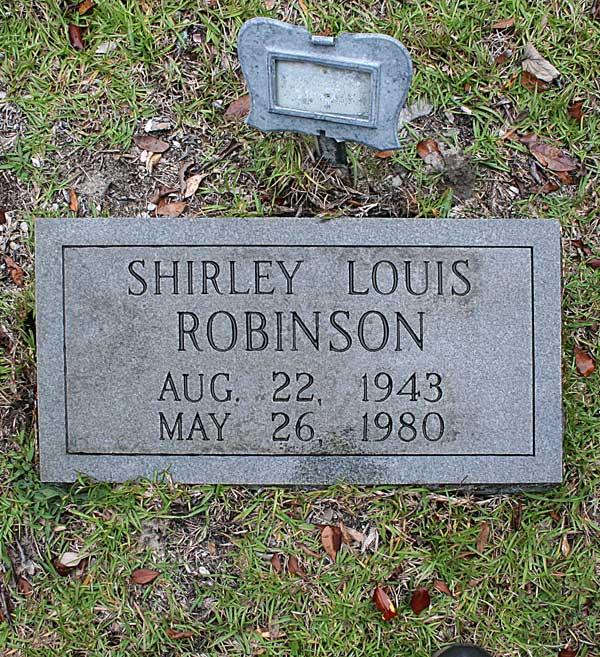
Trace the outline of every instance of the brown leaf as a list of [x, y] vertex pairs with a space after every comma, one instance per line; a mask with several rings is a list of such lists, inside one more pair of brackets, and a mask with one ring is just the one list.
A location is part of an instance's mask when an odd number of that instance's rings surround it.
[[245, 116], [248, 114], [250, 107], [250, 98], [249, 94], [245, 94], [231, 103], [225, 112], [225, 116], [240, 118]]
[[567, 185], [571, 185], [575, 183], [575, 179], [567, 172], [563, 171], [556, 171], [555, 173], [561, 182]]
[[576, 657], [577, 653], [577, 650], [569, 648], [562, 648], [559, 653], [559, 657]]
[[23, 596], [28, 597], [32, 595], [33, 591], [32, 586], [28, 580], [21, 576], [17, 579], [17, 587], [19, 591]]
[[339, 526], [342, 534], [342, 539], [344, 543], [349, 544], [353, 542], [361, 543], [361, 545], [365, 538], [364, 533], [358, 531], [352, 528], [346, 526], [341, 521]]
[[135, 144], [142, 149], [154, 153], [162, 153], [170, 148], [170, 144], [151, 135], [135, 135], [133, 138]]
[[542, 142], [534, 135], [527, 135], [521, 138], [521, 142], [526, 144], [533, 156], [544, 166], [553, 171], [560, 172], [564, 172], [577, 169], [578, 165], [573, 158], [557, 147]]
[[165, 186], [159, 186], [154, 190], [150, 200], [151, 203], [158, 204], [160, 200], [169, 195], [177, 193], [179, 190], [176, 188]]
[[84, 0], [78, 4], [77, 9], [79, 15], [83, 15], [92, 9], [96, 6], [96, 3], [92, 0]]
[[384, 621], [388, 621], [397, 616], [396, 608], [384, 589], [380, 586], [376, 586], [374, 590], [373, 597], [374, 602], [377, 608], [382, 613]]
[[303, 543], [298, 543], [297, 546], [307, 555], [315, 558], [320, 559], [322, 555], [319, 553], [311, 549]]
[[67, 566], [62, 563], [59, 557], [53, 558], [52, 564], [58, 574], [62, 576], [66, 576], [74, 570], [76, 566]]
[[327, 525], [321, 530], [321, 540], [323, 547], [328, 555], [335, 561], [337, 553], [340, 548], [342, 540], [342, 533], [340, 527]]
[[532, 74], [528, 71], [524, 70], [521, 75], [521, 81], [522, 85], [530, 91], [544, 91], [548, 89], [549, 85], [545, 81], [541, 80]]
[[188, 198], [194, 196], [206, 174], [194, 174], [187, 179], [186, 184], [185, 191], [183, 197]]
[[135, 584], [142, 585], [148, 584], [154, 581], [160, 574], [158, 571], [147, 569], [135, 569], [132, 574], [132, 580]]
[[424, 160], [429, 156], [434, 153], [441, 155], [441, 153], [437, 142], [432, 139], [429, 139], [422, 141], [417, 144], [417, 151], [420, 157]]
[[294, 574], [305, 580], [307, 579], [306, 572], [303, 567], [300, 563], [296, 556], [291, 555], [288, 560], [288, 569], [289, 573]]
[[69, 203], [69, 207], [73, 212], [77, 212], [79, 208], [79, 204], [77, 195], [73, 189], [68, 189]]
[[595, 365], [593, 360], [591, 356], [587, 353], [578, 347], [575, 347], [574, 350], [575, 358], [575, 362], [577, 370], [582, 376], [588, 376], [593, 373], [595, 369]]
[[5, 224], [6, 222], [6, 216], [5, 211], [1, 206], [0, 209], [0, 225]]
[[70, 41], [72, 46], [76, 49], [80, 51], [85, 50], [85, 46], [82, 39], [83, 34], [81, 29], [78, 25], [70, 24], [68, 27], [68, 32]]
[[410, 604], [411, 608], [415, 614], [419, 614], [424, 610], [430, 605], [430, 596], [426, 588], [422, 587], [418, 587], [414, 592], [411, 598]]
[[488, 521], [483, 521], [478, 537], [476, 545], [477, 552], [483, 552], [488, 540], [490, 532], [490, 527]]
[[556, 78], [560, 76], [560, 72], [547, 60], [543, 58], [532, 44], [528, 43], [525, 48], [522, 63], [523, 70], [527, 71], [537, 78], [546, 82], [551, 82]]
[[271, 563], [273, 570], [277, 573], [281, 573], [283, 570], [283, 563], [282, 556], [278, 554], [274, 554], [271, 558]]
[[178, 202], [168, 203], [162, 206], [157, 208], [156, 213], [159, 216], [164, 216], [177, 217], [181, 215], [187, 205], [185, 201]]
[[521, 524], [523, 509], [523, 504], [519, 501], [516, 507], [512, 509], [511, 518], [511, 526], [514, 532], [520, 528]]
[[185, 631], [175, 630], [170, 628], [166, 628], [165, 632], [171, 639], [175, 640], [179, 640], [189, 638], [195, 636], [195, 632], [191, 631]]
[[515, 25], [515, 17], [511, 17], [506, 19], [500, 20], [492, 24], [491, 27], [492, 29], [499, 30], [507, 29]]
[[394, 150], [385, 150], [383, 151], [379, 151], [374, 154], [376, 158], [385, 159], [391, 157], [391, 156], [398, 151]]
[[586, 262], [587, 265], [593, 269], [600, 269], [600, 258], [592, 258]]
[[569, 116], [577, 121], [581, 124], [583, 124], [584, 118], [583, 110], [583, 106], [584, 100], [581, 100], [574, 102], [568, 107], [567, 111]]
[[24, 273], [22, 269], [12, 258], [7, 255], [4, 255], [3, 258], [9, 274], [14, 283], [18, 286], [22, 286], [23, 284]]
[[436, 579], [434, 579], [434, 588], [440, 592], [450, 597], [454, 597], [448, 586], [444, 581]]

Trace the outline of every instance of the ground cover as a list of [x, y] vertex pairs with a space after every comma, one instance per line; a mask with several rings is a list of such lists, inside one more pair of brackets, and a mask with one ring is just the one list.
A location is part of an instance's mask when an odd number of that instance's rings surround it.
[[[0, 4], [0, 605], [0, 651], [9, 656], [84, 655], [427, 655], [451, 640], [479, 641], [499, 655], [600, 655], [600, 492], [600, 381], [589, 365], [597, 361], [600, 318], [598, 185], [600, 84], [597, 72], [600, 8], [596, 1], [416, 2], [233, 0], [101, 2], [81, 14], [76, 3], [8, 1]], [[475, 496], [459, 491], [337, 485], [321, 490], [185, 486], [162, 480], [113, 486], [84, 480], [68, 487], [38, 481], [35, 442], [35, 325], [33, 239], [35, 216], [152, 216], [157, 212], [194, 216], [318, 216], [559, 217], [563, 229], [565, 461], [564, 484], [551, 492]], [[347, 173], [318, 161], [310, 137], [257, 133], [227, 109], [246, 93], [236, 55], [235, 40], [241, 23], [256, 15], [271, 16], [318, 31], [379, 31], [403, 40], [414, 61], [415, 75], [408, 102], [413, 118], [401, 129], [404, 149], [389, 155], [351, 144]], [[529, 42], [561, 73], [550, 82], [523, 73], [523, 59]], [[352, 528], [333, 560], [323, 547], [322, 526]], [[379, 584], [395, 603], [399, 615], [386, 623], [371, 598]], [[417, 615], [410, 605], [413, 592], [426, 587], [432, 602]], [[159, 159], [138, 137], [149, 134], [169, 144]], [[141, 568], [160, 573], [153, 581], [139, 584]], [[146, 134], [145, 125], [154, 117], [168, 126]]]

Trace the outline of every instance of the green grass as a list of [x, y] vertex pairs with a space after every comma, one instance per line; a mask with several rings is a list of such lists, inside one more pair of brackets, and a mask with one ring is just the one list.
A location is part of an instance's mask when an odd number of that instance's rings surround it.
[[[579, 240], [600, 256], [598, 204], [599, 90], [596, 69], [600, 27], [591, 2], [504, 1], [313, 2], [279, 3], [269, 12], [261, 1], [104, 1], [89, 14], [72, 18], [57, 1], [0, 4], [0, 90], [8, 102], [21, 119], [5, 130], [20, 133], [13, 147], [0, 152], [0, 174], [10, 175], [15, 189], [0, 189], [0, 204], [15, 202], [13, 221], [26, 221], [30, 232], [13, 255], [27, 272], [25, 289], [3, 278], [0, 299], [0, 588], [13, 603], [12, 622], [0, 621], [0, 654], [33, 656], [252, 655], [426, 656], [453, 640], [478, 641], [498, 655], [554, 656], [565, 646], [577, 647], [581, 656], [599, 655], [600, 617], [600, 379], [597, 372], [584, 379], [574, 368], [573, 347], [578, 344], [599, 361], [600, 279], [572, 240]], [[301, 208], [305, 214], [344, 215], [372, 202], [381, 210], [390, 192], [399, 196], [398, 206], [417, 216], [480, 215], [559, 217], [564, 231], [563, 365], [565, 420], [565, 483], [550, 492], [473, 498], [452, 492], [337, 485], [321, 490], [182, 486], [165, 479], [116, 486], [83, 480], [71, 486], [44, 485], [38, 479], [34, 416], [35, 364], [32, 245], [33, 215], [71, 215], [61, 194], [86, 170], [101, 170], [114, 154], [123, 158], [132, 152], [131, 140], [148, 117], [165, 115], [175, 122], [167, 139], [185, 144], [167, 153], [153, 178], [140, 176], [135, 158], [126, 161], [133, 175], [125, 190], [140, 197], [135, 209], [124, 211], [117, 201], [90, 205], [90, 214], [129, 214], [145, 210], [150, 184], [176, 184], [179, 161], [187, 157], [212, 168], [189, 208], [190, 214], [270, 215]], [[236, 34], [243, 21], [259, 14], [282, 18], [315, 31], [381, 31], [403, 40], [416, 66], [409, 102], [425, 97], [435, 113], [407, 127], [403, 150], [382, 161], [359, 145], [349, 145], [350, 177], [345, 181], [314, 160], [312, 139], [299, 135], [264, 134], [223, 116], [226, 106], [245, 92], [236, 56]], [[526, 148], [516, 140], [500, 139], [507, 129], [529, 132], [568, 151], [583, 163], [580, 177], [552, 194], [537, 193]], [[474, 198], [463, 204], [441, 175], [427, 170], [414, 145], [426, 137], [463, 150], [477, 173]], [[321, 550], [317, 524], [330, 517], [358, 530], [378, 529], [378, 549], [343, 548], [334, 564]], [[561, 84], [542, 93], [528, 91], [519, 81], [520, 53], [529, 40], [562, 72]], [[398, 606], [399, 617], [386, 624], [370, 599], [376, 583], [384, 585]], [[58, 575], [52, 560], [68, 550], [90, 555], [82, 574]], [[268, 558], [275, 553], [301, 558], [308, 578], [273, 573]], [[411, 591], [422, 584], [431, 592], [431, 608], [416, 616], [409, 607]], [[12, 570], [32, 560], [31, 596], [20, 594]], [[85, 52], [70, 47], [66, 27], [73, 20], [87, 28]], [[137, 567], [157, 568], [161, 577], [146, 587], [132, 584], [131, 573]], [[567, 106], [578, 97], [586, 100], [583, 126], [568, 116]], [[514, 30], [493, 31], [492, 22], [515, 16]], [[475, 549], [483, 522], [492, 530], [483, 551]], [[434, 589], [434, 580], [443, 580], [455, 594], [452, 598]], [[96, 46], [108, 41], [117, 47], [108, 55], [95, 55]], [[165, 630], [194, 631], [193, 638], [171, 639]], [[508, 47], [513, 53], [504, 64], [494, 64], [493, 57]], [[237, 149], [224, 159], [218, 156], [232, 141]], [[301, 544], [323, 556], [308, 556]], [[202, 44], [190, 37], [201, 32]]]

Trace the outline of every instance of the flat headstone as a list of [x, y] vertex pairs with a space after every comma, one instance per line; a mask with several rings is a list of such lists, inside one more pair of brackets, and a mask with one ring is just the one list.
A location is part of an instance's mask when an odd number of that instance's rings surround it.
[[124, 480], [168, 470], [177, 481], [205, 483], [284, 484], [328, 484], [341, 480], [358, 483], [491, 484], [549, 484], [561, 481], [562, 408], [561, 403], [560, 244], [558, 222], [548, 220], [224, 219], [39, 219], [36, 223], [36, 251], [40, 467], [43, 481], [70, 481], [80, 472], [102, 480]]
[[238, 56], [250, 91], [251, 105], [247, 123], [264, 131], [288, 130], [335, 139], [360, 142], [381, 150], [399, 148], [397, 129], [399, 114], [407, 96], [412, 76], [412, 63], [407, 50], [399, 41], [386, 35], [345, 33], [335, 36], [312, 35], [304, 28], [267, 18], [254, 18], [243, 24], [238, 37]]

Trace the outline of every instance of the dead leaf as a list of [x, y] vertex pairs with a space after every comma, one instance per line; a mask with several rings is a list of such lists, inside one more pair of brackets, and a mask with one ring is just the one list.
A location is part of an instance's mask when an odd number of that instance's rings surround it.
[[592, 358], [589, 354], [578, 347], [575, 347], [574, 350], [575, 358], [575, 362], [577, 370], [582, 376], [588, 376], [594, 372], [595, 368], [595, 364]]
[[321, 530], [321, 540], [323, 547], [334, 562], [341, 546], [342, 538], [342, 533], [340, 527], [328, 525]]
[[564, 557], [568, 557], [571, 552], [572, 549], [568, 538], [568, 534], [565, 534], [562, 539], [560, 548], [562, 553]]
[[146, 169], [148, 173], [152, 173], [155, 168], [162, 157], [162, 153], [150, 153], [146, 159], [145, 164]]
[[308, 8], [306, 4], [305, 0], [298, 0], [301, 10], [304, 15], [307, 15], [308, 13]]
[[83, 15], [92, 9], [96, 6], [96, 3], [92, 0], [84, 0], [77, 5], [77, 10], [79, 14], [79, 15]]
[[21, 267], [8, 255], [4, 255], [3, 258], [9, 274], [14, 283], [18, 286], [22, 286], [23, 284], [24, 273]]
[[500, 20], [492, 24], [491, 27], [492, 29], [499, 30], [507, 29], [515, 25], [515, 17], [511, 17], [506, 19]]
[[583, 107], [584, 100], [581, 100], [574, 102], [568, 107], [567, 111], [569, 116], [577, 121], [582, 125], [584, 120]]
[[555, 173], [561, 182], [567, 185], [571, 185], [575, 183], [575, 179], [567, 172], [563, 171], [556, 171]]
[[342, 537], [343, 542], [347, 544], [354, 542], [361, 543], [361, 545], [365, 538], [365, 536], [363, 533], [351, 528], [344, 525], [341, 521], [339, 525], [341, 531]]
[[411, 608], [415, 614], [419, 614], [430, 605], [430, 596], [426, 588], [422, 587], [418, 587], [414, 592], [411, 598], [410, 604]]
[[159, 201], [168, 195], [177, 193], [178, 189], [172, 187], [164, 186], [159, 186], [154, 190], [150, 200], [151, 203], [158, 204]]
[[577, 653], [577, 650], [569, 648], [562, 648], [559, 653], [559, 657], [576, 657]]
[[193, 637], [197, 634], [192, 631], [185, 631], [175, 630], [170, 628], [166, 628], [165, 632], [171, 639], [175, 640], [179, 640]]
[[201, 182], [205, 178], [206, 174], [194, 174], [187, 179], [186, 184], [185, 191], [183, 197], [185, 198], [189, 198], [195, 195], [195, 194], [198, 189]]
[[297, 546], [308, 556], [310, 556], [314, 558], [320, 559], [322, 555], [319, 553], [315, 551], [310, 549], [309, 547], [302, 543], [298, 543]]
[[398, 152], [395, 150], [387, 150], [383, 151], [379, 151], [374, 153], [375, 157], [382, 159], [385, 159], [391, 157], [394, 153]]
[[538, 162], [549, 169], [556, 172], [564, 172], [574, 170], [578, 168], [578, 164], [573, 158], [557, 147], [543, 142], [538, 139], [536, 135], [530, 133], [520, 138], [520, 141], [526, 145]]
[[278, 554], [274, 554], [271, 558], [271, 563], [273, 570], [277, 573], [281, 573], [283, 570], [283, 563], [282, 556]]
[[225, 116], [240, 118], [245, 116], [248, 114], [250, 107], [250, 98], [249, 94], [245, 94], [231, 103], [228, 107], [225, 113]]
[[440, 592], [450, 597], [454, 597], [448, 586], [444, 581], [436, 579], [434, 579], [434, 588]]
[[72, 46], [77, 50], [81, 51], [85, 50], [85, 46], [82, 39], [83, 35], [80, 27], [71, 23], [68, 27], [69, 40]]
[[79, 204], [77, 195], [73, 189], [68, 189], [69, 203], [69, 207], [73, 212], [77, 212], [79, 208]]
[[288, 569], [289, 573], [294, 574], [305, 580], [307, 579], [306, 572], [302, 565], [300, 563], [296, 556], [291, 555], [288, 560]]
[[549, 84], [544, 81], [539, 79], [528, 71], [524, 70], [521, 75], [521, 81], [522, 85], [530, 91], [544, 91], [549, 88]]
[[483, 552], [488, 540], [490, 532], [490, 527], [488, 521], [483, 521], [478, 537], [476, 545], [477, 552]]
[[377, 608], [382, 613], [384, 621], [389, 621], [397, 616], [396, 608], [384, 589], [380, 586], [376, 586], [374, 590], [373, 597], [374, 602]]
[[600, 269], [600, 258], [593, 258], [589, 260], [588, 260], [586, 264], [593, 269]]
[[560, 73], [548, 60], [544, 59], [532, 44], [528, 43], [525, 48], [522, 63], [523, 70], [527, 71], [537, 78], [546, 82], [551, 82], [556, 78], [560, 76]]
[[0, 225], [5, 224], [6, 222], [6, 216], [5, 211], [1, 206], [0, 209]]
[[512, 510], [511, 517], [511, 526], [514, 532], [520, 528], [521, 524], [523, 510], [523, 506], [522, 502], [518, 502], [517, 506]]
[[147, 569], [135, 569], [132, 574], [132, 580], [135, 584], [142, 585], [148, 584], [154, 581], [160, 574], [158, 571]]
[[437, 142], [432, 139], [428, 139], [420, 142], [417, 145], [417, 153], [426, 164], [437, 170], [442, 170], [444, 167], [444, 161]]
[[151, 135], [137, 135], [132, 138], [134, 142], [140, 149], [155, 153], [162, 153], [170, 148], [170, 144]]
[[33, 591], [32, 586], [28, 580], [21, 576], [17, 579], [17, 587], [19, 591], [23, 596], [28, 597], [32, 595]]
[[544, 194], [549, 194], [554, 192], [558, 190], [560, 186], [556, 181], [548, 180], [538, 191], [537, 193]]
[[187, 205], [185, 201], [178, 202], [168, 203], [157, 208], [156, 213], [159, 216], [164, 216], [177, 217], [181, 215]]

